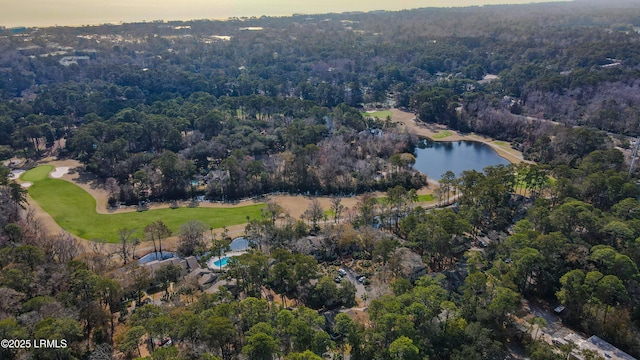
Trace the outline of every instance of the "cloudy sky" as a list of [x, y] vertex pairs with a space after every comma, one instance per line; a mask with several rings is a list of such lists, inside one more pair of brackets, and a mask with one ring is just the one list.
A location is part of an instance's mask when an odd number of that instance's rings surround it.
[[161, 20], [218, 19], [224, 19], [235, 16], [288, 15], [295, 13], [303, 13], [307, 14], [332, 12], [410, 9], [424, 7], [438, 7], [465, 6], [491, 4], [544, 2], [540, 0], [386, 0], [349, 1], [341, 0], [306, 1], [300, 0], [128, 0], [0, 0], [0, 26], [10, 27], [21, 26], [83, 25], [92, 24]]

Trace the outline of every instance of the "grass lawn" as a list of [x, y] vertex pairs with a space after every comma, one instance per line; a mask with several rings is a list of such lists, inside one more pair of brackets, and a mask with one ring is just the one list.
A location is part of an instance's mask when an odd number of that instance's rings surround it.
[[392, 117], [393, 113], [391, 111], [387, 110], [383, 111], [369, 112], [364, 112], [361, 114], [365, 117], [375, 117], [381, 120], [385, 120], [387, 117], [388, 116]]
[[44, 166], [39, 166], [26, 172], [21, 175], [21, 180], [35, 183], [35, 182], [43, 180], [48, 178], [48, 174], [54, 170], [54, 166], [48, 165], [42, 165]]
[[96, 201], [91, 195], [78, 186], [67, 181], [49, 178], [48, 174], [53, 170], [54, 166], [40, 166], [24, 173], [20, 179], [34, 183], [28, 190], [32, 198], [65, 230], [79, 237], [86, 239], [105, 239], [109, 242], [114, 243], [118, 241], [117, 230], [121, 228], [137, 228], [136, 236], [142, 237], [142, 229], [151, 222], [162, 220], [171, 230], [176, 231], [180, 225], [191, 220], [199, 220], [214, 228], [239, 224], [246, 222], [246, 217], [256, 218], [260, 217], [260, 210], [265, 204], [259, 204], [230, 208], [195, 208], [159, 209], [146, 211], [114, 214], [96, 214]]
[[447, 130], [443, 130], [433, 135], [433, 138], [438, 139], [440, 139], [448, 137], [452, 135], [453, 134], [451, 131]]
[[430, 202], [435, 200], [433, 195], [431, 194], [426, 194], [424, 195], [418, 195], [418, 202]]
[[509, 145], [506, 142], [502, 141], [494, 141], [493, 143], [498, 146], [502, 146], [501, 147]]
[[[432, 194], [427, 194], [423, 195], [418, 195], [417, 200], [417, 202], [429, 202], [434, 201], [434, 198]], [[387, 198], [386, 196], [382, 196], [377, 198], [377, 202], [380, 204], [382, 204]]]

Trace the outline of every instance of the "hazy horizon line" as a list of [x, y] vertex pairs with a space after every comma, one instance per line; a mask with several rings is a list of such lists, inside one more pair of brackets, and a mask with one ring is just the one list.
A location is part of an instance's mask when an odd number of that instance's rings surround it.
[[361, 12], [417, 10], [428, 8], [457, 8], [500, 5], [521, 5], [543, 3], [571, 2], [575, 0], [401, 0], [391, 4], [380, 0], [369, 1], [364, 4], [342, 4], [339, 0], [323, 2], [319, 4], [307, 3], [304, 8], [294, 4], [288, 4], [289, 0], [270, 1], [270, 4], [250, 3], [256, 0], [230, 0], [226, 4], [214, 5], [205, 0], [191, 0], [178, 6], [171, 0], [160, 1], [156, 0], [138, 0], [134, 3], [123, 0], [106, 3], [98, 2], [92, 5], [90, 0], [81, 1], [83, 6], [73, 6], [78, 0], [62, 0], [55, 5], [46, 0], [39, 0], [40, 4], [28, 4], [18, 3], [6, 7], [0, 17], [0, 27], [11, 29], [19, 27], [35, 28], [56, 27], [82, 27], [106, 25], [117, 25], [133, 23], [142, 23], [207, 20], [212, 21], [225, 21], [236, 18], [289, 17], [296, 15], [313, 15]]

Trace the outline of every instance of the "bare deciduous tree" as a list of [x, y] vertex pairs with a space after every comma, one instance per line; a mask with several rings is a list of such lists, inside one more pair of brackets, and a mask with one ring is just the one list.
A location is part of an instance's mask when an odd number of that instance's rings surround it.
[[263, 218], [268, 218], [271, 222], [272, 226], [275, 222], [280, 216], [283, 212], [283, 208], [273, 200], [267, 200], [265, 208], [261, 209], [262, 214]]
[[126, 265], [129, 259], [133, 257], [133, 255], [135, 248], [139, 242], [139, 239], [135, 238], [134, 236], [136, 229], [122, 228], [117, 230], [118, 235], [120, 247], [119, 248], [118, 254]]
[[[156, 253], [160, 252], [161, 255], [162, 251], [162, 240], [166, 238], [171, 235], [171, 231], [165, 223], [161, 221], [157, 221], [150, 224], [145, 227], [144, 232], [145, 239], [153, 241], [154, 252]], [[156, 246], [156, 241], [158, 242], [159, 250]]]
[[208, 229], [207, 225], [199, 221], [189, 221], [189, 222], [180, 226], [179, 234], [180, 242], [177, 250], [180, 255], [185, 256], [190, 256], [205, 248], [205, 246], [203, 233]]
[[319, 229], [318, 222], [322, 219], [323, 215], [323, 209], [318, 199], [314, 198], [308, 208], [304, 213], [304, 217], [310, 221], [313, 231], [318, 231]]
[[46, 257], [58, 263], [64, 264], [81, 254], [82, 246], [79, 240], [69, 233], [64, 231], [54, 236], [43, 236], [38, 239], [37, 244], [43, 251]]
[[112, 177], [110, 177], [106, 179], [105, 183], [105, 187], [109, 195], [109, 198], [114, 200], [109, 201], [111, 202], [110, 203], [113, 201], [114, 205], [115, 203], [119, 197], [120, 188], [118, 184], [116, 179]]
[[342, 214], [345, 209], [345, 207], [341, 202], [341, 198], [337, 197], [333, 197], [331, 200], [331, 209], [334, 214], [334, 223], [337, 223], [341, 218]]

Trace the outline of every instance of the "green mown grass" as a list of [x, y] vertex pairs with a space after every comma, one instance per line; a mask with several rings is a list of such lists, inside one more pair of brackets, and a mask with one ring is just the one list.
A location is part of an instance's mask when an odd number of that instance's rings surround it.
[[431, 194], [426, 194], [424, 195], [418, 195], [418, 202], [429, 202], [434, 201], [434, 196]]
[[377, 118], [381, 120], [385, 120], [387, 117], [388, 116], [392, 117], [392, 112], [388, 110], [384, 110], [386, 111], [379, 111], [368, 113], [370, 112], [364, 112], [361, 114], [365, 117], [373, 117]]
[[34, 183], [28, 190], [31, 196], [63, 229], [79, 237], [86, 239], [105, 239], [112, 244], [118, 241], [117, 230], [121, 228], [137, 228], [136, 236], [142, 237], [142, 229], [147, 225], [155, 221], [162, 220], [174, 233], [180, 225], [192, 220], [199, 220], [213, 228], [246, 223], [246, 217], [256, 218], [260, 216], [260, 210], [265, 204], [259, 204], [230, 208], [195, 208], [159, 209], [140, 212], [135, 212], [112, 214], [97, 214], [96, 209], [96, 201], [91, 195], [77, 185], [63, 180], [48, 178], [48, 174], [53, 170], [53, 166], [40, 166], [24, 173], [20, 179]]
[[433, 135], [433, 138], [438, 139], [440, 139], [448, 137], [452, 135], [453, 134], [451, 131], [447, 130], [443, 130]]
[[[427, 202], [434, 201], [434, 198], [432, 194], [427, 194], [423, 195], [418, 195], [417, 200], [417, 202]], [[377, 198], [376, 197], [377, 203], [382, 204], [387, 198], [386, 196], [382, 196]]]
[[42, 165], [44, 166], [39, 166], [26, 172], [21, 175], [21, 180], [31, 182], [35, 182], [43, 180], [48, 178], [49, 173], [54, 170], [54, 166], [48, 165]]

